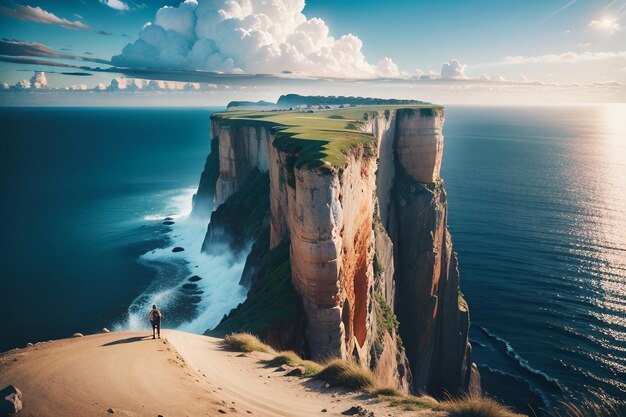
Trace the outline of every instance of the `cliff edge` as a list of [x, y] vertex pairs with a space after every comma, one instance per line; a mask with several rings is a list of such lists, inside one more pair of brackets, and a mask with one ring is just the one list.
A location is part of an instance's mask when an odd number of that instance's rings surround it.
[[248, 299], [207, 333], [219, 336], [231, 331], [250, 331], [281, 348], [289, 348], [315, 359], [333, 357], [351, 358], [374, 371], [381, 383], [401, 390], [434, 394], [480, 392], [480, 381], [468, 341], [469, 309], [460, 292], [458, 266], [447, 224], [447, 199], [440, 173], [443, 144], [444, 108], [432, 105], [404, 105], [311, 112], [231, 112], [212, 114], [212, 146], [194, 203], [194, 216], [211, 217], [203, 250], [210, 251], [226, 242], [231, 250], [240, 251], [248, 243], [253, 243], [241, 282], [250, 287]]

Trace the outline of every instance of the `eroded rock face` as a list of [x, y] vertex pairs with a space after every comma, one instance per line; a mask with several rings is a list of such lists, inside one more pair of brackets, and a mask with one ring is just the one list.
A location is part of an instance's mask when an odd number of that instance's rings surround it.
[[372, 281], [373, 234], [372, 227], [375, 181], [375, 158], [365, 157], [363, 148], [356, 148], [349, 157], [344, 170], [338, 171], [323, 169], [300, 169], [290, 166], [288, 161], [292, 156], [275, 150], [270, 151], [271, 161], [270, 173], [271, 205], [271, 243], [280, 242], [288, 233], [290, 241], [293, 283], [296, 290], [302, 297], [308, 320], [307, 330], [310, 353], [313, 357], [332, 356], [345, 356], [356, 351], [357, 356], [365, 358], [366, 341], [368, 330], [369, 289]]
[[468, 343], [469, 313], [465, 301], [460, 297], [457, 261], [447, 229], [447, 203], [440, 172], [443, 143], [443, 110], [438, 108], [376, 111], [366, 113], [362, 128], [373, 135], [374, 151], [366, 145], [350, 149], [342, 167], [299, 168], [295, 166], [296, 155], [274, 148], [271, 129], [253, 122], [225, 123], [214, 117], [213, 133], [218, 140], [219, 176], [215, 181], [215, 207], [237, 191], [252, 170], [269, 171], [270, 249], [288, 240], [292, 285], [300, 299], [305, 316], [305, 351], [312, 359], [332, 356], [351, 357], [371, 368], [382, 383], [399, 389], [435, 393], [477, 392], [480, 378], [471, 360], [471, 347]]
[[268, 149], [270, 133], [267, 128], [260, 126], [250, 126], [237, 124], [233, 125], [226, 124], [217, 117], [211, 118], [216, 125], [218, 138], [219, 170], [219, 176], [216, 183], [214, 203], [216, 207], [225, 202], [227, 198], [238, 190], [242, 183], [250, 174], [255, 167], [262, 173], [268, 171]]
[[395, 154], [401, 166], [414, 180], [424, 183], [433, 183], [439, 179], [443, 148], [443, 136], [442, 131], [444, 120], [443, 116], [438, 116], [436, 110], [430, 109], [404, 109], [397, 112]]

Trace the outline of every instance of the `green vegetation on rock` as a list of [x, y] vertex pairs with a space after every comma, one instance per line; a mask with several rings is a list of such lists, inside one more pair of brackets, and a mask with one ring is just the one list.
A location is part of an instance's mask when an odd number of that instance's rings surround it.
[[289, 241], [284, 241], [261, 258], [259, 263], [256, 267], [257, 278], [253, 280], [253, 285], [246, 300], [236, 308], [231, 311], [214, 329], [206, 332], [207, 335], [222, 337], [227, 334], [237, 332], [248, 332], [260, 336], [265, 340], [272, 339], [272, 334], [281, 333], [281, 329], [296, 333], [293, 329], [301, 327], [299, 322], [304, 316], [300, 301], [291, 283], [291, 267], [289, 257]]

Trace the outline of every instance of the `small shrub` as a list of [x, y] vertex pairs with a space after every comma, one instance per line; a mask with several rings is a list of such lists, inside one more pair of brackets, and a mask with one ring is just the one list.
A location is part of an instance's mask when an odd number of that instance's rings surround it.
[[304, 377], [313, 377], [319, 374], [319, 373], [323, 368], [323, 366], [313, 361], [301, 359], [295, 352], [291, 351], [285, 351], [281, 352], [272, 359], [265, 362], [267, 365], [272, 366], [278, 367], [282, 365], [286, 364], [290, 366], [300, 366], [304, 367], [305, 371]]
[[374, 275], [377, 277], [381, 275], [383, 271], [383, 267], [378, 257], [379, 256], [374, 255], [373, 261], [373, 265]]
[[334, 359], [327, 363], [317, 376], [320, 379], [324, 380], [330, 384], [356, 389], [367, 389], [372, 388], [376, 385], [374, 376], [371, 370], [363, 368], [353, 361], [341, 359]]
[[449, 417], [520, 417], [521, 415], [513, 413], [510, 409], [489, 398], [475, 397], [470, 397], [466, 396], [458, 399], [451, 399], [441, 403], [441, 409], [448, 412]]
[[269, 366], [273, 366], [277, 367], [286, 364], [291, 366], [295, 366], [303, 360], [293, 351], [283, 351], [278, 353], [278, 355], [268, 361], [264, 361], [265, 364]]
[[274, 349], [259, 340], [256, 336], [249, 333], [239, 333], [235, 334], [230, 334], [225, 336], [222, 343], [224, 348], [235, 351], [250, 352], [258, 351], [256, 352], [275, 353]]

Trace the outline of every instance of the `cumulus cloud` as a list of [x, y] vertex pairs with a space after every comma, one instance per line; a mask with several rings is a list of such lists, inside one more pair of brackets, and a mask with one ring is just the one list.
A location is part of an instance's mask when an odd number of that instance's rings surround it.
[[47, 79], [44, 71], [36, 71], [32, 78], [30, 79], [30, 83], [32, 88], [46, 88], [47, 86]]
[[443, 64], [441, 71], [441, 77], [446, 79], [466, 78], [464, 73], [466, 66], [459, 63], [459, 61], [453, 58], [451, 61]]
[[120, 0], [100, 0], [101, 3], [113, 9], [121, 11], [125, 11], [129, 10], [129, 6], [127, 4]]
[[198, 91], [202, 89], [200, 83], [194, 82], [167, 81], [161, 80], [149, 80], [134, 78], [130, 78], [123, 76], [121, 77], [113, 78], [108, 86], [101, 83], [93, 89], [97, 91], [122, 92], [128, 92], [151, 91], [161, 92], [170, 91]]
[[396, 77], [401, 76], [397, 65], [393, 62], [391, 58], [386, 57], [377, 63], [376, 68], [377, 75], [384, 77]]
[[[47, 79], [44, 71], [35, 71], [33, 77], [29, 80], [22, 80], [16, 83], [13, 88], [18, 90], [39, 89], [47, 88]], [[7, 85], [7, 88], [12, 88]]]
[[45, 10], [40, 7], [27, 6], [16, 4], [15, 9], [12, 9], [5, 6], [0, 6], [0, 13], [15, 18], [26, 21], [32, 21], [45, 24], [54, 24], [68, 29], [77, 30], [90, 30], [90, 27], [78, 20], [72, 21], [59, 17], [52, 13]]
[[30, 89], [31, 85], [29, 81], [27, 80], [22, 80], [18, 82], [17, 82], [14, 87], [19, 90]]
[[350, 33], [337, 38], [330, 36], [330, 30], [323, 20], [315, 17], [309, 18], [302, 13], [305, 5], [304, 0], [277, 0], [264, 2], [249, 0], [186, 0], [177, 7], [164, 7], [158, 10], [153, 23], [145, 25], [141, 31], [138, 40], [124, 48], [121, 54], [113, 57], [112, 62], [119, 66], [235, 72], [279, 74], [284, 71], [289, 71], [296, 75], [315, 76], [372, 78], [378, 76], [393, 76], [398, 73], [397, 66], [387, 57], [377, 65], [369, 64], [362, 52], [362, 40]]

